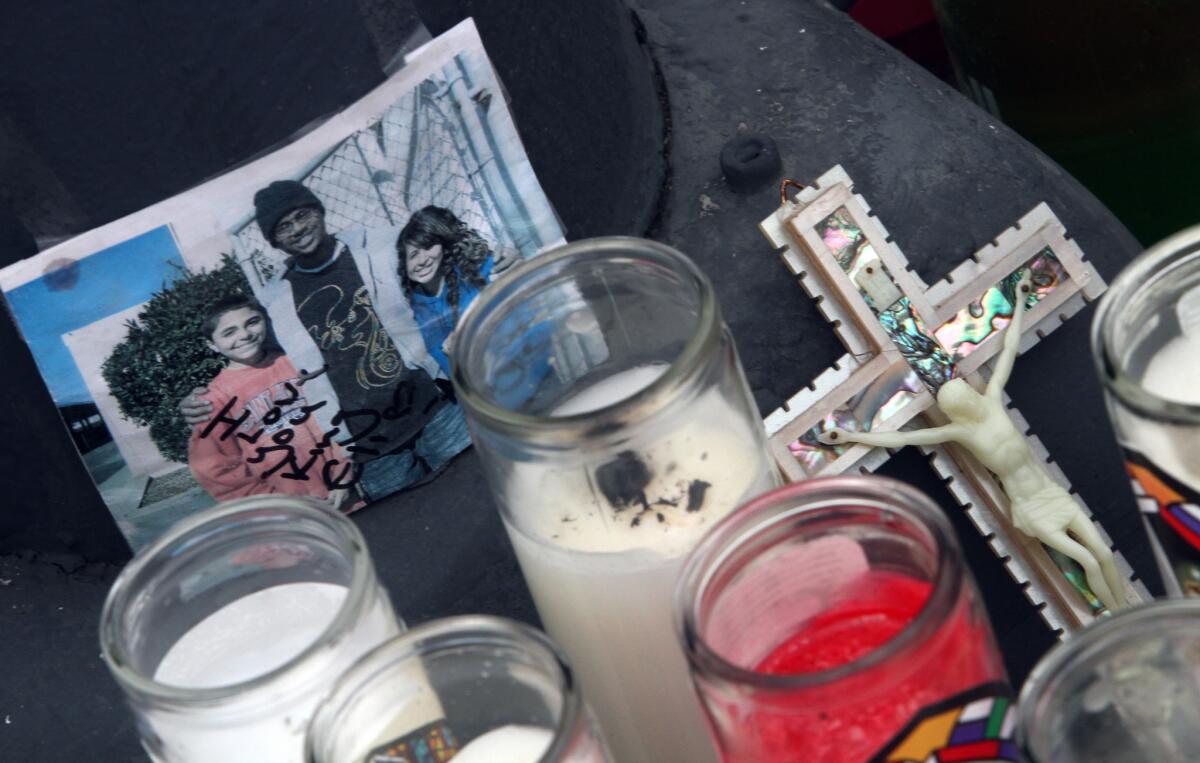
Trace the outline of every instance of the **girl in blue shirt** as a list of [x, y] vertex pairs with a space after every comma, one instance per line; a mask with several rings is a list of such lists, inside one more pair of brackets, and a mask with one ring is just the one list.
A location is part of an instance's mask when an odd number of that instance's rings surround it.
[[490, 279], [494, 266], [494, 258], [486, 240], [447, 209], [436, 206], [427, 206], [414, 214], [400, 232], [397, 242], [400, 264], [399, 272], [403, 287], [428, 350], [449, 376], [450, 370], [444, 343], [454, 330], [460, 316]]
[[[447, 209], [429, 205], [414, 214], [399, 234], [396, 246], [399, 254], [399, 273], [403, 287], [428, 350], [449, 376], [450, 364], [445, 345], [462, 314], [490, 281], [521, 258], [515, 251], [492, 252], [486, 240]], [[553, 371], [547, 361], [554, 328], [547, 322], [538, 320], [533, 311], [516, 311], [512, 326], [521, 333], [514, 356], [500, 362], [493, 394], [501, 405], [522, 409], [533, 399], [543, 381]], [[543, 360], [530, 362], [528, 356]]]

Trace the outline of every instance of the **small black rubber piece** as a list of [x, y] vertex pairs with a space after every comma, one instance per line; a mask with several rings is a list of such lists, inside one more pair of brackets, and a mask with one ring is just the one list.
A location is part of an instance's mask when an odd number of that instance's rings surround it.
[[746, 193], [758, 190], [768, 185], [780, 176], [782, 169], [782, 163], [778, 149], [774, 141], [769, 136], [753, 133], [743, 133], [732, 138], [725, 143], [720, 152], [720, 164], [723, 175], [731, 189], [739, 193]]

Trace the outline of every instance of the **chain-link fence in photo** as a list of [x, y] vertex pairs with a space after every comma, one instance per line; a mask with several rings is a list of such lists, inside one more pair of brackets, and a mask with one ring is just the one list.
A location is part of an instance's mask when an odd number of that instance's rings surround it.
[[[412, 213], [430, 204], [447, 208], [498, 248], [514, 248], [528, 256], [544, 245], [534, 224], [528, 221], [489, 120], [490, 99], [503, 96], [485, 87], [474, 88], [471, 76], [471, 56], [459, 55], [438, 74], [423, 81], [412, 93], [396, 102], [373, 123], [340, 142], [296, 178], [315, 193], [325, 206], [327, 227], [333, 234], [346, 229], [403, 226]], [[269, 245], [252, 216], [231, 231], [238, 243], [238, 256], [248, 277], [260, 286], [281, 274], [286, 256]]]

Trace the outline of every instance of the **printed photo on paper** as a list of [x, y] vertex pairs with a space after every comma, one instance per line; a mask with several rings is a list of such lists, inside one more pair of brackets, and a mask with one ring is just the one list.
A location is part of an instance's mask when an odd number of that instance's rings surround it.
[[0, 288], [100, 494], [134, 550], [154, 539], [173, 523], [220, 501], [261, 494], [297, 494], [347, 512], [435, 478], [471, 441], [449, 381], [449, 350], [459, 318], [494, 278], [517, 263], [562, 242], [562, 231], [528, 163], [498, 81], [471, 21], [424, 46], [385, 84], [314, 130], [256, 161], [171, 199], [41, 253], [0, 272]]

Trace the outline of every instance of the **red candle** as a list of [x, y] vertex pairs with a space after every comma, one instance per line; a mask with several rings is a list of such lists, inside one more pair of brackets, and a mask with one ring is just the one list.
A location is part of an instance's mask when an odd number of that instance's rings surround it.
[[876, 478], [838, 478], [788, 486], [749, 503], [713, 530], [689, 562], [676, 597], [684, 643], [715, 743], [725, 763], [908, 763], [1018, 760], [1012, 744], [1007, 679], [985, 615], [944, 518], [925, 498], [906, 486]]
[[[1006, 680], [986, 632], [987, 623], [971, 622], [969, 608], [961, 606], [910, 660], [884, 661], [853, 680], [857, 684], [869, 683], [888, 689], [868, 694], [847, 685], [846, 692], [856, 692], [852, 702], [838, 702], [836, 697], [814, 706], [810, 692], [798, 692], [791, 703], [784, 698], [778, 709], [763, 707], [750, 721], [752, 732], [740, 738], [748, 742], [742, 750], [731, 744], [724, 757], [729, 763], [761, 760], [843, 763], [866, 761], [886, 746], [923, 708], [973, 688]], [[928, 582], [885, 571], [872, 571], [862, 576], [833, 607], [820, 613], [772, 651], [756, 668], [759, 673], [779, 675], [814, 674], [851, 664], [888, 643], [915, 619], [932, 591]], [[828, 696], [839, 693], [835, 685], [825, 692]]]
[[814, 616], [798, 631], [777, 647], [757, 667], [758, 672], [784, 675], [828, 670], [852, 662], [887, 642], [913, 620], [928, 598], [931, 587], [927, 582], [889, 572], [865, 573], [843, 597], [830, 608]]

